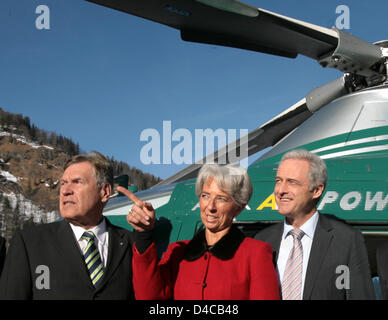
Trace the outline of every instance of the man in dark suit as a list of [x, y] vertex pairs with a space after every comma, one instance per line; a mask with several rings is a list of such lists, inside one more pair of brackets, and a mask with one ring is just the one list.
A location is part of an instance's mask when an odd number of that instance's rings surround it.
[[385, 242], [377, 248], [376, 254], [377, 270], [379, 277], [380, 285], [381, 289], [382, 297], [384, 300], [388, 300], [388, 242]]
[[113, 225], [102, 216], [103, 209], [111, 194], [113, 186], [113, 169], [108, 159], [97, 152], [93, 152], [87, 155], [76, 156], [67, 163], [61, 181], [59, 207], [63, 221], [37, 226], [17, 232], [11, 241], [0, 282], [0, 298], [7, 299], [133, 299], [131, 259], [132, 255], [131, 249], [133, 241], [131, 232]]
[[276, 175], [274, 193], [279, 213], [286, 217], [284, 222], [273, 225], [259, 232], [254, 238], [271, 243], [274, 253], [274, 261], [277, 268], [283, 299], [333, 299], [374, 299], [374, 293], [367, 254], [362, 234], [357, 230], [339, 221], [318, 213], [316, 207], [325, 188], [327, 180], [327, 170], [324, 161], [317, 156], [305, 150], [294, 150], [285, 154], [281, 161]]

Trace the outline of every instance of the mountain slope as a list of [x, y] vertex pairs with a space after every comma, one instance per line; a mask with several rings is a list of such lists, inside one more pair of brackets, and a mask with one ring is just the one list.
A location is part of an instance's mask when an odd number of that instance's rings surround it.
[[[9, 240], [17, 229], [23, 228], [26, 224], [47, 223], [57, 220], [60, 216], [58, 209], [59, 183], [65, 162], [74, 155], [79, 153], [80, 147], [71, 140], [53, 132], [49, 133], [30, 124], [29, 118], [3, 111], [0, 107], [0, 235]], [[117, 161], [111, 158], [115, 176], [125, 174], [129, 175], [129, 185], [136, 185], [140, 190], [148, 188], [160, 181], [157, 177], [143, 172], [121, 161]]]

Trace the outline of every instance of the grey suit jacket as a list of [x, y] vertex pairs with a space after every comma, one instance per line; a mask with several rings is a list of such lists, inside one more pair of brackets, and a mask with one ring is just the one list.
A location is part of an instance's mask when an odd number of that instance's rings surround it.
[[[314, 236], [307, 268], [303, 296], [303, 300], [333, 300], [356, 299], [375, 299], [374, 291], [370, 271], [367, 253], [362, 234], [357, 230], [337, 220], [329, 218], [320, 213]], [[256, 234], [255, 238], [270, 243], [274, 252], [274, 263], [276, 264], [283, 232], [284, 224], [280, 223], [268, 227]]]
[[377, 269], [381, 288], [382, 296], [384, 300], [388, 300], [388, 242], [385, 242], [377, 248], [376, 255]]
[[107, 221], [107, 227], [109, 235], [109, 243], [107, 263], [103, 278], [98, 287], [94, 288], [72, 230], [67, 221], [62, 221], [36, 226], [17, 232], [12, 239], [7, 255], [3, 272], [0, 281], [0, 299], [80, 299], [84, 300], [93, 299], [133, 299], [131, 257], [132, 259], [132, 233], [127, 230], [115, 226]]

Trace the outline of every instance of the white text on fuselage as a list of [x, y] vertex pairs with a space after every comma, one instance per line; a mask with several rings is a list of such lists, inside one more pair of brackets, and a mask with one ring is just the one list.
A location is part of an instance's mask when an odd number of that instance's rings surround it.
[[[374, 192], [370, 191], [363, 193], [359, 191], [351, 191], [346, 193], [342, 195], [336, 191], [327, 191], [323, 196], [318, 206], [318, 210], [324, 211], [323, 210], [332, 208], [332, 205], [339, 205], [340, 209], [345, 211], [349, 211], [357, 209], [362, 209], [366, 211], [383, 211], [387, 207], [388, 203], [388, 194], [381, 191]], [[255, 209], [260, 211], [266, 208], [268, 208], [275, 211], [277, 208], [274, 194], [271, 194]]]
[[[327, 191], [324, 195], [319, 204], [317, 209], [321, 211], [329, 209], [334, 205], [339, 204], [340, 210], [349, 211], [357, 209], [362, 209], [366, 211], [382, 211], [388, 206], [388, 194], [381, 191], [374, 192], [368, 191], [364, 193], [357, 191], [351, 191], [341, 195], [336, 191]], [[256, 210], [260, 211], [267, 208], [277, 212], [277, 207], [274, 194], [270, 194], [264, 201], [260, 203]], [[191, 210], [199, 209], [199, 203], [197, 203]], [[251, 208], [247, 205], [245, 209], [247, 210], [251, 210]]]

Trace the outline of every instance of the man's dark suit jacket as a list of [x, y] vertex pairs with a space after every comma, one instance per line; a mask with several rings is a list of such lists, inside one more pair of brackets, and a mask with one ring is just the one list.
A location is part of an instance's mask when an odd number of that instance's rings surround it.
[[380, 285], [381, 287], [382, 297], [384, 300], [388, 300], [388, 242], [385, 242], [385, 243], [378, 247], [376, 252], [377, 270], [379, 277]]
[[[307, 268], [303, 294], [303, 300], [332, 300], [355, 299], [375, 299], [373, 284], [371, 278], [367, 253], [362, 234], [357, 230], [339, 221], [327, 217], [320, 213], [314, 236]], [[284, 223], [279, 223], [268, 227], [256, 234], [255, 238], [270, 243], [274, 252], [274, 259], [275, 265], [277, 260], [284, 227]], [[336, 268], [340, 266], [345, 266], [349, 267], [349, 289], [337, 289], [336, 282], [343, 288], [346, 284], [346, 280], [343, 280], [346, 273], [342, 267]]]
[[5, 240], [4, 238], [0, 237], [0, 276], [4, 265], [6, 255], [6, 251]]
[[[104, 275], [102, 280], [96, 289], [92, 284], [86, 266], [72, 230], [68, 222], [62, 221], [33, 227], [16, 233], [11, 242], [7, 255], [3, 272], [0, 281], [0, 299], [75, 299], [79, 300], [98, 299], [133, 299], [132, 274], [131, 262], [132, 258], [132, 233], [127, 230], [114, 226], [106, 220], [109, 237], [108, 259]], [[49, 282], [43, 277], [49, 274]]]

